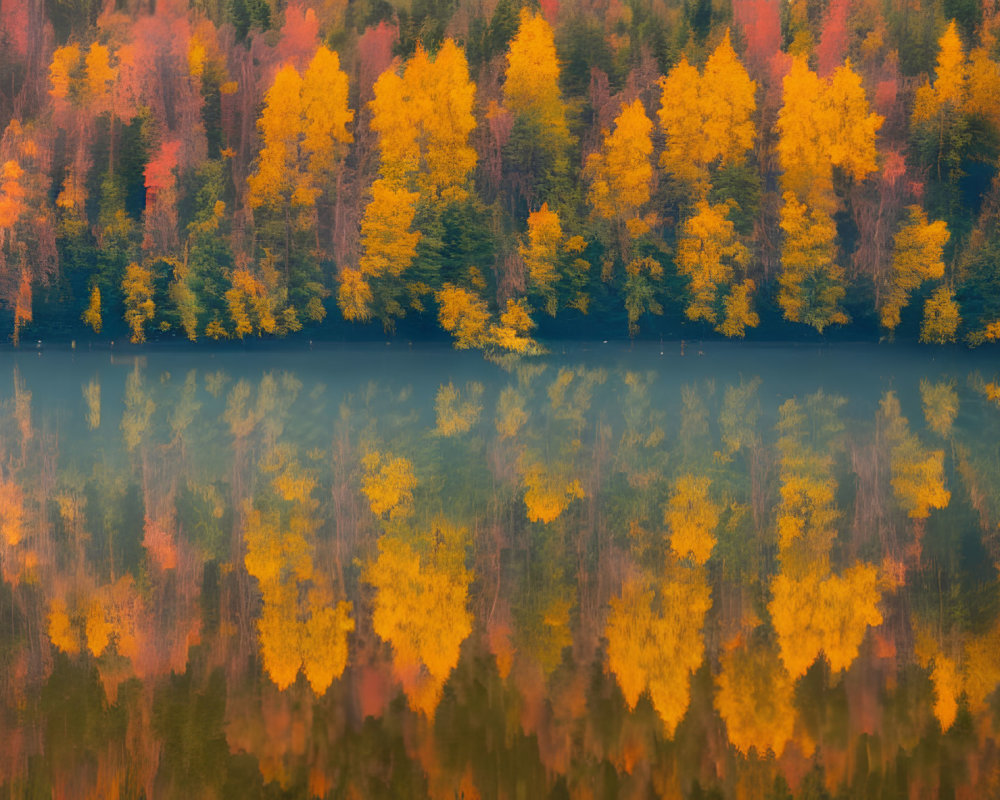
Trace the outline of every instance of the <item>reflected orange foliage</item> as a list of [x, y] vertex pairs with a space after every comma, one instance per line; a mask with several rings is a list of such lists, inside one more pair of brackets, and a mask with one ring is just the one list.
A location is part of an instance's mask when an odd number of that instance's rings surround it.
[[679, 557], [689, 557], [698, 565], [704, 564], [710, 556], [716, 541], [714, 534], [722, 510], [720, 506], [712, 501], [709, 495], [710, 478], [685, 475], [675, 481], [669, 503], [664, 512], [664, 521], [671, 530], [671, 547]]
[[689, 703], [690, 676], [702, 662], [704, 645], [701, 633], [705, 616], [711, 606], [710, 589], [703, 569], [672, 566], [661, 579], [628, 578], [622, 588], [620, 596], [612, 599], [605, 632], [608, 642], [608, 669], [614, 673], [629, 708], [634, 708], [641, 695], [647, 692], [670, 737], [685, 714]]
[[779, 759], [793, 735], [796, 717], [794, 705], [794, 680], [785, 669], [773, 648], [762, 644], [738, 646], [723, 653], [717, 678], [718, 690], [714, 698], [715, 706], [725, 723], [730, 743], [746, 756], [753, 748], [762, 759], [770, 752]]
[[792, 678], [803, 675], [821, 652], [825, 655], [832, 671], [837, 672], [848, 668], [857, 656], [860, 645], [869, 626], [882, 624], [882, 615], [878, 608], [882, 593], [877, 589], [878, 571], [873, 565], [859, 564], [848, 569], [841, 575], [824, 575], [818, 571], [799, 579], [780, 574], [772, 580], [771, 589], [773, 597], [768, 607], [778, 639], [782, 661]]
[[368, 499], [372, 512], [379, 517], [388, 514], [391, 519], [401, 518], [409, 515], [412, 509], [413, 491], [417, 484], [412, 465], [408, 459], [401, 457], [395, 457], [388, 453], [383, 454], [378, 451], [371, 451], [361, 460], [364, 473], [362, 480], [362, 490]]
[[386, 536], [380, 537], [378, 558], [365, 570], [365, 581], [375, 588], [372, 621], [375, 632], [392, 646], [394, 672], [403, 685], [412, 708], [432, 718], [444, 684], [458, 661], [460, 646], [472, 630], [472, 616], [467, 609], [467, 595], [472, 576], [464, 564], [464, 539], [468, 532], [439, 519], [433, 525], [431, 550], [423, 556], [402, 538]]

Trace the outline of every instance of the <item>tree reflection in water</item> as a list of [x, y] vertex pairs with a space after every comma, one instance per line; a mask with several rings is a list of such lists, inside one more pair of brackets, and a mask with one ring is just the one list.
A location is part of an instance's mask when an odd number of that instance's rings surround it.
[[996, 725], [1000, 714], [1000, 458], [1000, 411], [991, 392], [997, 376], [913, 369], [848, 386], [784, 372], [747, 378], [728, 362], [688, 375], [624, 355], [618, 365], [550, 358], [499, 368], [449, 356], [424, 369], [321, 370], [265, 357], [260, 368], [233, 360], [231, 375], [214, 360], [172, 375], [167, 355], [115, 363], [51, 354], [59, 369], [30, 361], [14, 366], [0, 395], [0, 675], [0, 784], [8, 795], [391, 797], [697, 796], [762, 797], [1000, 796]]

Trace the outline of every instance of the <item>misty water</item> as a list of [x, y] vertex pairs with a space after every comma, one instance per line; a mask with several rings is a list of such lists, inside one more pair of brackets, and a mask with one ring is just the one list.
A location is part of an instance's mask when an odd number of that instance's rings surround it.
[[860, 346], [749, 346], [673, 343], [560, 345], [543, 358], [495, 364], [473, 354], [401, 345], [210, 353], [21, 352], [0, 363], [0, 797], [721, 797], [980, 798], [1000, 796], [1000, 366], [982, 353]]

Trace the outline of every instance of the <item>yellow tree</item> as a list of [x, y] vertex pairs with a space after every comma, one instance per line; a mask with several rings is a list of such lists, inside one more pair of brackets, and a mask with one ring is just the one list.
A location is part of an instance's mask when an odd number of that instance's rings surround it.
[[566, 109], [559, 87], [560, 70], [557, 58], [553, 32], [547, 21], [539, 14], [523, 8], [520, 13], [520, 23], [517, 33], [510, 43], [507, 55], [507, 69], [503, 89], [505, 107], [516, 115], [526, 115], [535, 117], [548, 136], [568, 144], [570, 139], [566, 116]]
[[615, 675], [629, 709], [634, 708], [641, 695], [647, 693], [670, 738], [686, 713], [690, 697], [690, 676], [701, 664], [704, 652], [704, 641], [701, 634], [704, 618], [711, 606], [711, 595], [703, 569], [671, 565], [659, 580], [631, 578], [624, 583], [620, 596], [612, 599], [605, 632], [608, 643], [608, 668]]
[[651, 219], [641, 216], [641, 208], [649, 202], [653, 169], [650, 159], [653, 147], [650, 135], [653, 125], [639, 99], [623, 108], [615, 121], [615, 131], [605, 134], [602, 149], [588, 157], [585, 170], [591, 181], [588, 198], [596, 217], [624, 225], [631, 237], [642, 235], [649, 229]]
[[856, 657], [868, 627], [882, 624], [882, 615], [878, 608], [881, 596], [878, 586], [878, 569], [871, 564], [858, 564], [848, 569], [841, 575], [825, 574], [822, 568], [816, 569], [799, 578], [781, 573], [771, 583], [772, 599], [768, 606], [774, 629], [777, 634], [782, 661], [793, 679], [803, 675], [818, 656], [824, 653], [833, 673], [847, 669]]
[[800, 201], [832, 211], [835, 206], [833, 195], [832, 172], [828, 149], [830, 141], [823, 124], [830, 121], [828, 115], [824, 113], [824, 82], [810, 70], [804, 58], [794, 58], [790, 70], [783, 80], [783, 104], [778, 116], [777, 127], [779, 135], [777, 150], [782, 173], [781, 184], [784, 192], [793, 192]]
[[347, 127], [354, 119], [354, 112], [348, 107], [348, 79], [346, 73], [341, 69], [338, 54], [324, 46], [320, 46], [304, 74], [301, 86], [302, 122], [301, 154], [306, 160], [306, 167], [314, 192], [322, 192], [335, 177], [339, 166], [353, 138]]
[[287, 64], [276, 74], [273, 84], [266, 94], [264, 107], [258, 122], [263, 144], [255, 171], [248, 179], [248, 202], [252, 208], [271, 206], [287, 214], [292, 210], [311, 206], [314, 199], [307, 183], [300, 157], [299, 147], [302, 133], [302, 79], [293, 65]]
[[342, 271], [338, 299], [344, 317], [349, 320], [365, 321], [371, 318], [374, 307], [386, 326], [391, 328], [392, 320], [406, 314], [401, 300], [404, 287], [399, 279], [411, 264], [415, 256], [421, 233], [410, 230], [416, 214], [416, 205], [419, 195], [387, 179], [379, 179], [371, 186], [371, 199], [365, 209], [361, 224], [362, 252], [357, 268], [347, 267]]
[[934, 83], [926, 82], [916, 92], [913, 113], [913, 123], [926, 122], [941, 117], [964, 102], [968, 78], [968, 62], [956, 23], [953, 19], [938, 41], [939, 50], [936, 62]]
[[955, 297], [954, 291], [949, 287], [940, 285], [925, 302], [923, 320], [921, 326], [920, 341], [927, 343], [945, 344], [956, 340], [957, 331], [961, 322], [960, 309]]
[[883, 326], [893, 331], [899, 323], [901, 309], [908, 304], [910, 293], [919, 287], [924, 280], [941, 279], [944, 275], [943, 249], [950, 236], [946, 224], [942, 219], [929, 224], [926, 214], [918, 205], [908, 207], [909, 219], [895, 235], [891, 277], [888, 292], [880, 310], [880, 318]]
[[362, 479], [362, 490], [369, 500], [372, 512], [378, 517], [388, 514], [391, 519], [398, 519], [409, 515], [412, 511], [413, 491], [417, 484], [411, 462], [403, 457], [395, 457], [388, 453], [383, 454], [378, 451], [372, 451], [363, 458], [364, 475]]
[[741, 163], [753, 145], [756, 133], [752, 117], [756, 107], [755, 95], [756, 87], [734, 51], [727, 31], [723, 40], [710, 55], [702, 74], [683, 57], [660, 82], [662, 93], [658, 118], [666, 140], [659, 164], [670, 175], [693, 189], [696, 195], [703, 196], [708, 191], [709, 179], [708, 169], [713, 163], [726, 164]]
[[883, 396], [880, 406], [880, 419], [886, 427], [886, 436], [891, 445], [891, 484], [898, 500], [911, 519], [923, 519], [929, 516], [932, 509], [946, 508], [950, 500], [950, 493], [945, 487], [944, 464], [944, 451], [924, 449], [915, 433], [910, 432], [907, 418], [902, 416], [899, 401], [894, 392], [888, 392]]
[[372, 186], [372, 198], [365, 210], [361, 240], [363, 254], [358, 269], [350, 268], [343, 270], [338, 298], [346, 317], [365, 320], [375, 315], [388, 330], [406, 311], [404, 303], [422, 311], [421, 296], [431, 291], [436, 275], [408, 276], [421, 232], [409, 230], [419, 207], [433, 219], [447, 204], [467, 198], [469, 177], [477, 161], [476, 152], [468, 143], [476, 124], [473, 109], [476, 85], [470, 80], [465, 55], [455, 42], [447, 38], [433, 58], [420, 46], [401, 72], [389, 68], [375, 83], [371, 127], [378, 135], [380, 179]]
[[272, 478], [260, 507], [248, 506], [244, 531], [246, 547], [244, 562], [248, 573], [257, 579], [264, 605], [257, 623], [259, 645], [264, 669], [280, 690], [291, 686], [301, 670], [316, 694], [321, 696], [346, 667], [348, 653], [347, 638], [355, 624], [350, 615], [353, 606], [347, 601], [336, 602], [329, 578], [314, 564], [317, 501], [312, 497], [317, 481], [287, 450], [275, 448], [261, 459], [261, 473]]
[[447, 38], [433, 58], [420, 46], [401, 74], [388, 70], [375, 83], [371, 127], [379, 135], [380, 174], [387, 180], [419, 192], [422, 198], [433, 200], [461, 195], [478, 158], [467, 140], [476, 126], [473, 112], [475, 85], [469, 78], [467, 62], [464, 53], [453, 40]]
[[836, 228], [832, 217], [820, 207], [809, 207], [798, 201], [794, 193], [789, 191], [783, 195], [784, 202], [780, 216], [780, 226], [785, 235], [782, 253], [782, 271], [779, 277], [780, 287], [778, 301], [786, 319], [811, 325], [821, 332], [830, 324], [846, 324], [849, 318], [839, 305], [846, 293], [843, 280], [843, 269], [836, 262]]
[[527, 242], [520, 245], [520, 252], [528, 272], [529, 286], [543, 298], [546, 312], [555, 317], [557, 307], [556, 285], [560, 279], [559, 263], [561, 256], [563, 233], [558, 214], [550, 210], [545, 202], [540, 209], [529, 214], [527, 222]]
[[707, 164], [719, 158], [722, 164], [740, 163], [744, 160], [747, 152], [753, 148], [756, 132], [752, 116], [756, 108], [756, 83], [752, 81], [731, 45], [728, 29], [724, 38], [707, 60], [701, 81], [700, 101], [703, 120], [703, 158]]
[[665, 136], [665, 146], [660, 158], [660, 166], [677, 180], [694, 187], [707, 187], [708, 178], [706, 165], [702, 156], [704, 121], [702, 116], [701, 93], [701, 77], [697, 69], [688, 62], [685, 55], [660, 81], [661, 94], [661, 107], [658, 113], [660, 127]]
[[503, 92], [503, 110], [512, 117], [512, 129], [505, 153], [505, 169], [519, 176], [516, 185], [520, 187], [529, 206], [534, 207], [541, 201], [553, 204], [563, 202], [570, 168], [569, 152], [572, 142], [567, 120], [567, 109], [559, 88], [560, 67], [558, 62], [552, 28], [542, 16], [525, 8], [521, 10], [518, 30], [509, 46]]
[[718, 690], [714, 697], [714, 704], [725, 724], [729, 740], [742, 754], [749, 755], [751, 749], [755, 750], [760, 758], [770, 752], [779, 759], [793, 735], [795, 723], [794, 692], [794, 681], [782, 664], [773, 648], [762, 644], [749, 645], [741, 644], [723, 652], [720, 661], [720, 672], [716, 679]]
[[461, 644], [472, 631], [472, 616], [467, 608], [468, 591], [473, 575], [465, 568], [465, 544], [468, 530], [437, 519], [432, 523], [429, 537], [416, 537], [415, 543], [398, 536], [381, 536], [378, 546], [378, 558], [366, 568], [363, 579], [375, 589], [372, 616], [373, 628], [378, 635], [392, 646], [394, 672], [403, 685], [412, 708], [432, 718], [444, 684], [458, 662]]
[[[684, 222], [678, 243], [676, 260], [679, 272], [689, 279], [689, 291], [691, 298], [685, 312], [688, 318], [694, 320], [700, 319], [714, 323], [718, 321], [720, 308], [718, 292], [732, 283], [737, 269], [745, 269], [750, 259], [750, 252], [739, 240], [733, 224], [728, 218], [729, 206], [725, 204], [710, 205], [706, 200], [699, 200], [695, 207], [696, 213]], [[739, 315], [727, 313], [716, 329], [722, 331], [727, 322], [732, 329]]]
[[125, 318], [131, 332], [130, 338], [133, 343], [145, 342], [145, 324], [153, 319], [155, 312], [155, 306], [153, 298], [153, 289], [154, 273], [150, 265], [133, 262], [128, 265], [121, 287], [124, 296]]
[[710, 478], [684, 474], [674, 482], [670, 499], [664, 513], [664, 521], [670, 531], [670, 542], [672, 550], [681, 558], [690, 557], [695, 564], [702, 565], [708, 560], [716, 542], [715, 531], [719, 521], [722, 509], [709, 495]]
[[804, 58], [796, 57], [783, 83], [783, 104], [778, 120], [779, 139], [777, 148], [782, 171], [781, 182], [784, 203], [781, 214], [781, 227], [785, 234], [782, 256], [781, 289], [778, 300], [786, 319], [811, 325], [821, 332], [827, 325], [847, 323], [847, 315], [838, 307], [844, 295], [843, 271], [836, 263], [836, 230], [832, 216], [840, 204], [833, 190], [833, 171], [835, 166], [854, 181], [860, 181], [876, 169], [875, 136], [883, 121], [878, 115], [870, 112], [860, 78], [848, 64], [841, 67], [828, 79], [822, 80], [808, 68]]

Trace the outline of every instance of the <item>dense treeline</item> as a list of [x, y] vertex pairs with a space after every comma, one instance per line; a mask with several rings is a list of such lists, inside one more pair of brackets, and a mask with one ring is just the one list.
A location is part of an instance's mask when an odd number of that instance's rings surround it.
[[827, 2], [547, 0], [537, 7], [508, 0], [482, 4], [329, 0], [287, 4], [257, 0], [98, 4], [15, 0], [2, 7], [0, 50], [0, 296], [15, 343], [26, 326], [39, 335], [126, 330], [134, 342], [163, 334], [215, 339], [287, 334], [303, 327], [377, 321], [390, 331], [405, 317], [449, 332], [457, 345], [495, 353], [536, 351], [535, 330], [675, 331], [741, 337], [758, 325], [786, 336], [840, 329], [933, 342], [979, 343], [1000, 339], [1000, 137], [1000, 16], [991, 3], [924, 2], [917, 13], [908, 3], [849, 0]]

